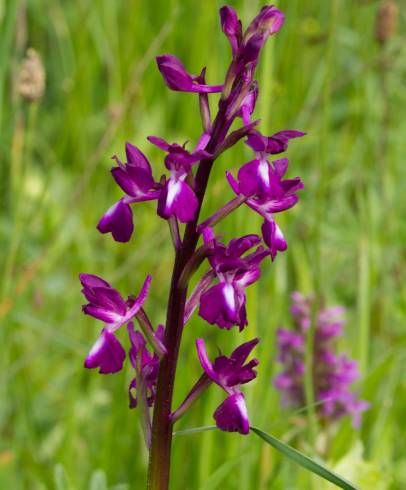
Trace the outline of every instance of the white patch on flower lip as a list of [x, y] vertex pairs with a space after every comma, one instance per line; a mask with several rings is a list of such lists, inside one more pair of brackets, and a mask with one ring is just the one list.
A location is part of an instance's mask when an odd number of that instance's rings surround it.
[[171, 208], [172, 205], [175, 199], [180, 192], [181, 188], [181, 182], [170, 179], [168, 183], [168, 188], [167, 199], [166, 204], [167, 208]]
[[275, 238], [281, 241], [285, 242], [285, 239], [283, 234], [279, 226], [278, 226], [275, 221]]
[[230, 284], [226, 284], [223, 289], [224, 295], [228, 308], [233, 311], [235, 310], [235, 300], [234, 289], [232, 285]]
[[114, 204], [106, 211], [104, 216], [107, 217], [108, 217], [112, 216], [115, 212], [120, 203], [120, 201]]
[[237, 408], [239, 409], [241, 415], [244, 420], [248, 420], [248, 414], [246, 405], [245, 400], [242, 394], [238, 394], [235, 399]]
[[103, 344], [105, 343], [105, 339], [103, 334], [100, 335], [100, 336], [93, 345], [91, 349], [88, 354], [88, 358], [90, 358], [94, 356], [103, 348]]
[[260, 162], [258, 168], [258, 172], [261, 179], [264, 183], [267, 188], [268, 188], [270, 183], [268, 162], [265, 160], [260, 160]]

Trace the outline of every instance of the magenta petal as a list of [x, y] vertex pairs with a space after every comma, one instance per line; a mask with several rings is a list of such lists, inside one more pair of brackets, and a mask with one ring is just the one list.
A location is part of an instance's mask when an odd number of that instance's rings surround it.
[[125, 170], [121, 167], [116, 167], [111, 170], [114, 179], [127, 195], [134, 197], [142, 196], [147, 193], [147, 191], [153, 187], [154, 181], [151, 173], [141, 168], [140, 168], [126, 164]]
[[241, 39], [241, 24], [239, 21], [237, 14], [233, 8], [229, 6], [225, 6], [220, 9], [220, 17], [222, 30], [229, 40], [231, 45], [233, 54], [237, 51], [240, 37]]
[[239, 188], [242, 193], [247, 196], [255, 194], [266, 194], [270, 189], [270, 164], [266, 161], [254, 160], [249, 162], [241, 167], [238, 173]]
[[242, 366], [250, 354], [251, 352], [259, 342], [259, 338], [254, 338], [254, 339], [243, 344], [236, 348], [232, 353], [230, 357], [233, 360], [237, 363]]
[[272, 5], [270, 6], [264, 6], [248, 27], [247, 34], [256, 34], [260, 33], [266, 38], [271, 35], [279, 31], [282, 26], [284, 22], [285, 15], [278, 9]]
[[181, 61], [176, 57], [172, 55], [162, 55], [156, 57], [158, 68], [162, 75], [167, 86], [174, 91], [190, 91], [193, 84], [193, 80], [190, 74], [186, 70]]
[[87, 288], [104, 287], [112, 288], [111, 287], [109, 283], [98, 276], [91, 274], [87, 274], [81, 273], [80, 275], [79, 273], [79, 278], [82, 285], [83, 286]]
[[201, 338], [196, 339], [196, 344], [199, 360], [202, 367], [206, 373], [213, 381], [221, 386], [218, 376], [214, 369], [212, 364], [208, 358], [207, 353], [204, 342], [205, 341]]
[[151, 172], [151, 168], [148, 160], [144, 154], [135, 146], [128, 142], [127, 141], [125, 149], [128, 164], [134, 166], [141, 168], [148, 172]]
[[89, 369], [94, 368], [99, 368], [99, 374], [105, 374], [114, 373], [121, 370], [125, 359], [126, 354], [124, 349], [121, 344], [112, 333], [105, 329], [103, 329], [102, 333], [91, 349], [85, 361], [84, 366]]
[[285, 251], [287, 248], [287, 243], [282, 232], [279, 227], [274, 220], [265, 220], [262, 226], [262, 230], [263, 238], [270, 250], [272, 259], [275, 258], [278, 251]]
[[168, 152], [171, 146], [171, 145], [164, 140], [164, 139], [154, 136], [148, 136], [147, 138], [149, 142], [153, 144], [164, 151], [166, 151]]
[[104, 234], [111, 232], [115, 241], [122, 242], [126, 242], [130, 240], [134, 228], [133, 223], [131, 207], [122, 200], [120, 200], [109, 209], [100, 220], [97, 226], [98, 231]]
[[96, 287], [94, 288], [83, 288], [82, 292], [88, 301], [94, 305], [105, 309], [120, 315], [124, 315], [126, 311], [126, 304], [122, 297], [118, 291], [111, 287]]
[[239, 305], [237, 296], [235, 290], [231, 284], [225, 284], [221, 283], [212, 287], [201, 296], [199, 312], [199, 316], [206, 320], [209, 324], [216, 324], [221, 328], [225, 328], [230, 329], [235, 325], [239, 324]]
[[248, 415], [244, 395], [240, 392], [238, 392], [229, 396], [217, 409], [214, 414], [214, 419], [216, 420], [216, 424], [219, 429], [230, 432], [238, 432], [245, 435], [248, 434], [250, 429]]
[[112, 324], [120, 322], [124, 317], [120, 314], [100, 306], [86, 305], [82, 308], [84, 313], [107, 323]]
[[140, 292], [137, 297], [136, 299], [131, 302], [131, 307], [126, 316], [127, 320], [131, 318], [136, 315], [136, 313], [140, 310], [147, 298], [149, 291], [150, 285], [152, 280], [152, 276], [151, 275], [147, 275]]

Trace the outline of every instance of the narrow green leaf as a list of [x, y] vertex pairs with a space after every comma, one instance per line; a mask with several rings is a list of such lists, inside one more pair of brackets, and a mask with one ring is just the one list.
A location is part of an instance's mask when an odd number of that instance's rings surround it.
[[314, 473], [345, 490], [358, 490], [357, 487], [352, 484], [314, 460], [276, 438], [255, 427], [251, 427], [251, 431], [257, 435], [280, 452], [306, 469]]
[[172, 432], [174, 437], [181, 435], [189, 435], [197, 433], [199, 433], [212, 430], [216, 430], [218, 428], [215, 426], [203, 426], [199, 427]]

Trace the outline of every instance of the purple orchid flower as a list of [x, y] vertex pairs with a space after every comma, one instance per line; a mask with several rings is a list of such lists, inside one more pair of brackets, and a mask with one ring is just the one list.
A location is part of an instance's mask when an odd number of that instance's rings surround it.
[[158, 199], [161, 191], [161, 185], [153, 180], [151, 167], [145, 155], [136, 147], [126, 142], [126, 149], [127, 163], [123, 164], [117, 157], [113, 157], [119, 166], [111, 169], [113, 177], [117, 183], [126, 194], [126, 196], [113, 205], [104, 215], [98, 223], [97, 228], [101, 233], [112, 233], [113, 238], [119, 242], [125, 242], [129, 241], [134, 230], [132, 210], [128, 204]]
[[184, 92], [207, 93], [212, 93], [221, 92], [223, 89], [223, 85], [216, 85], [214, 86], [198, 83], [199, 76], [194, 76], [189, 74], [180, 60], [176, 57], [172, 55], [161, 55], [156, 58], [158, 68], [162, 75], [166, 84], [171, 90]]
[[[195, 193], [186, 181], [194, 163], [211, 155], [198, 147], [191, 154], [183, 147], [175, 143], [171, 144], [160, 138], [153, 136], [149, 136], [148, 139], [151, 143], [168, 153], [165, 159], [165, 165], [171, 172], [171, 176], [166, 182], [160, 194], [158, 202], [158, 215], [165, 219], [175, 215], [182, 223], [192, 221], [195, 217], [198, 206], [198, 202]], [[207, 138], [202, 138], [203, 144], [207, 141]]]
[[196, 342], [198, 356], [201, 364], [208, 377], [225, 391], [228, 395], [227, 399], [215, 410], [214, 417], [217, 427], [223, 431], [236, 432], [243, 434], [248, 434], [250, 427], [244, 394], [240, 391], [240, 385], [247, 383], [255, 378], [257, 373], [254, 369], [260, 362], [255, 358], [246, 364], [244, 364], [253, 349], [259, 342], [257, 338], [241, 345], [233, 351], [230, 357], [222, 355], [218, 356], [212, 364], [208, 358], [203, 339], [199, 338]]
[[257, 153], [257, 160], [266, 159], [268, 154], [278, 154], [287, 150], [290, 139], [292, 139], [304, 136], [307, 133], [295, 130], [284, 130], [276, 133], [268, 137], [264, 136], [258, 131], [255, 130], [250, 133], [245, 143]]
[[[344, 324], [343, 314], [344, 310], [340, 305], [329, 308], [323, 308], [318, 312], [314, 338], [313, 375], [316, 400], [322, 402], [317, 409], [321, 420], [325, 422], [335, 420], [347, 414], [352, 415], [354, 427], [359, 427], [362, 412], [368, 408], [368, 403], [359, 399], [350, 389], [351, 384], [359, 378], [357, 363], [343, 355], [337, 357], [334, 342], [337, 337], [341, 335]], [[274, 386], [281, 392], [283, 404], [298, 407], [305, 403], [305, 391], [304, 387], [305, 365], [304, 361], [306, 333], [310, 326], [313, 299], [305, 297], [296, 291], [292, 296], [292, 302], [291, 311], [295, 325], [294, 330], [278, 329], [277, 336], [279, 354], [277, 359], [284, 367], [283, 371], [274, 378]]]
[[259, 246], [255, 252], [243, 257], [241, 256], [247, 251], [260, 243], [260, 238], [256, 235], [248, 235], [230, 241], [227, 247], [215, 240], [212, 229], [207, 227], [203, 232], [204, 242], [210, 246], [209, 262], [219, 281], [217, 285], [210, 288], [201, 295], [200, 302], [199, 315], [211, 324], [215, 324], [222, 328], [230, 329], [236, 324], [241, 331], [248, 324], [245, 305], [246, 301], [245, 288], [256, 281], [260, 276], [259, 264], [268, 254]]
[[247, 199], [245, 203], [264, 218], [264, 222], [262, 226], [262, 234], [265, 242], [269, 248], [272, 260], [276, 257], [277, 252], [286, 250], [287, 244], [282, 232], [274, 219], [273, 214], [279, 212], [289, 209], [297, 203], [298, 199], [296, 192], [304, 187], [303, 183], [299, 177], [292, 179], [281, 180], [288, 168], [288, 158], [284, 158], [273, 161], [271, 165], [267, 160], [254, 160], [244, 165], [238, 172], [238, 183], [231, 174], [227, 171], [227, 178], [232, 189], [238, 195], [245, 195]]
[[238, 19], [236, 12], [230, 7], [226, 6], [220, 10], [221, 23], [223, 31], [228, 38], [231, 44], [234, 60], [229, 72], [233, 79], [237, 76], [241, 76], [248, 85], [252, 80], [260, 52], [268, 38], [282, 27], [284, 20], [284, 14], [274, 6], [264, 6], [258, 15], [251, 23], [243, 35], [242, 34], [241, 23]]
[[235, 55], [242, 40], [242, 25], [235, 10], [229, 6], [225, 6], [220, 9], [220, 17], [222, 30], [229, 40], [232, 50], [233, 55]]
[[105, 326], [100, 335], [87, 356], [84, 364], [86, 368], [99, 368], [99, 373], [104, 374], [119, 372], [122, 368], [125, 357], [125, 350], [113, 333], [126, 323], [127, 323], [136, 315], [143, 305], [147, 297], [150, 283], [152, 278], [149, 275], [145, 280], [139, 295], [134, 299], [125, 301], [118, 291], [113, 288], [110, 284], [99, 277], [95, 275], [87, 274], [80, 274], [80, 280], [83, 287], [82, 292], [89, 303], [82, 307], [84, 313], [105, 322]]
[[[136, 372], [136, 376], [131, 380], [128, 391], [129, 393], [129, 408], [135, 408], [138, 403], [138, 392], [141, 392], [145, 398], [145, 403], [151, 407], [155, 400], [157, 377], [158, 379], [159, 359], [157, 354], [152, 354], [147, 348], [147, 343], [145, 338], [142, 333], [134, 330], [134, 326], [131, 321], [127, 327], [131, 345], [129, 352], [130, 361]], [[164, 327], [159, 325], [155, 333], [156, 338], [162, 342], [164, 335]]]

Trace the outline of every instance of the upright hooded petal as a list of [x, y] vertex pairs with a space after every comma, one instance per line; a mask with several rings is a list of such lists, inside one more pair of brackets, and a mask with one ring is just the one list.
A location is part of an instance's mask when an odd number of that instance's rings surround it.
[[278, 154], [284, 152], [288, 148], [288, 144], [290, 139], [297, 138], [305, 135], [305, 133], [300, 131], [292, 130], [283, 130], [268, 137], [264, 136], [258, 131], [252, 131], [250, 135], [247, 137], [246, 144], [253, 149], [256, 153], [274, 154]]
[[85, 361], [84, 366], [89, 369], [94, 368], [99, 368], [99, 374], [105, 374], [114, 373], [121, 370], [125, 359], [126, 354], [124, 349], [113, 333], [106, 329], [103, 329], [100, 336], [91, 349]]
[[127, 160], [128, 165], [134, 166], [144, 170], [149, 173], [151, 173], [151, 167], [147, 158], [141, 150], [135, 146], [128, 142], [127, 141], [125, 148]]
[[103, 216], [100, 220], [97, 226], [98, 231], [104, 234], [111, 233], [115, 241], [122, 242], [128, 242], [130, 239], [134, 229], [132, 213], [130, 206], [122, 199], [112, 206]]
[[237, 14], [233, 8], [229, 6], [225, 6], [220, 9], [220, 14], [221, 26], [224, 33], [228, 38], [231, 45], [233, 54], [235, 54], [241, 41], [242, 37], [242, 32], [241, 23], [238, 18]]
[[244, 36], [244, 40], [254, 35], [260, 35], [264, 36], [264, 41], [271, 35], [279, 31], [282, 26], [284, 22], [284, 14], [278, 9], [274, 5], [262, 7], [260, 12], [253, 20], [248, 27]]
[[172, 55], [161, 55], [156, 58], [158, 68], [162, 75], [167, 86], [171, 89], [175, 91], [205, 93], [222, 92], [223, 86], [221, 85], [213, 86], [195, 83], [196, 78], [189, 74], [180, 60]]
[[214, 418], [219, 429], [229, 432], [238, 432], [244, 435], [248, 434], [250, 427], [245, 399], [243, 393], [239, 392], [229, 396], [217, 409], [214, 414]]

